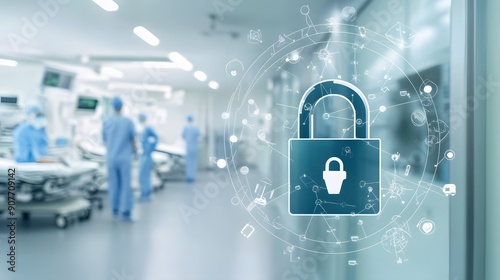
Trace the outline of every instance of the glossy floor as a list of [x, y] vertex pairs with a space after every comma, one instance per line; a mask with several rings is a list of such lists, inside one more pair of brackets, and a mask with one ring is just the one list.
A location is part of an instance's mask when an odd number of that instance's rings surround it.
[[[66, 230], [56, 229], [52, 217], [34, 216], [28, 221], [19, 221], [17, 237], [17, 264], [15, 273], [8, 272], [5, 262], [6, 257], [3, 251], [0, 279], [49, 279], [53, 280], [82, 279], [150, 280], [159, 279], [281, 279], [281, 274], [290, 267], [290, 263], [286, 256], [282, 254], [282, 246], [273, 251], [275, 240], [264, 232], [256, 230], [250, 238], [246, 238], [239, 232], [251, 218], [243, 211], [235, 211], [229, 200], [233, 194], [232, 188], [222, 188], [218, 195], [208, 200], [208, 205], [189, 217], [181, 215], [179, 209], [180, 205], [193, 206], [194, 191], [202, 189], [214, 176], [208, 173], [202, 173], [197, 183], [189, 184], [182, 182], [169, 183], [166, 189], [156, 192], [151, 203], [136, 203], [135, 208], [136, 223], [113, 221], [107, 207], [100, 212], [95, 210], [90, 221], [72, 223]], [[6, 231], [1, 229], [2, 251], [6, 250]], [[279, 262], [283, 265], [283, 269], [277, 269]]]
[[[343, 240], [354, 234], [362, 236], [366, 233], [372, 235], [368, 241], [375, 243], [372, 248], [349, 254], [324, 255], [295, 250], [293, 263], [286, 251], [289, 245], [277, 239], [258, 225], [243, 207], [231, 205], [231, 198], [235, 195], [232, 186], [220, 179], [228, 176], [222, 171], [218, 173], [202, 172], [197, 183], [169, 182], [166, 188], [155, 193], [153, 202], [135, 204], [136, 223], [113, 221], [108, 207], [101, 211], [95, 210], [91, 220], [71, 224], [65, 231], [55, 227], [53, 217], [34, 216], [28, 221], [18, 220], [16, 273], [7, 272], [6, 253], [7, 228], [3, 225], [6, 221], [5, 216], [0, 219], [0, 279], [45, 280], [161, 280], [165, 279], [200, 280], [212, 279], [216, 280], [341, 279], [349, 280], [372, 279], [396, 280], [447, 279], [449, 229], [447, 224], [449, 215], [448, 198], [435, 187], [431, 188], [425, 203], [404, 226], [409, 231], [400, 244], [386, 242], [399, 240], [399, 234], [389, 239], [384, 237], [392, 230], [380, 220], [390, 218], [402, 203], [396, 198], [383, 198], [387, 206], [380, 217], [365, 218], [363, 231], [356, 230], [358, 217], [337, 223], [337, 234]], [[287, 226], [294, 226], [307, 232], [309, 237], [328, 235], [322, 223], [307, 217], [300, 219], [282, 216]], [[437, 228], [432, 235], [424, 235], [416, 228], [423, 217], [434, 220]], [[248, 222], [256, 227], [250, 238], [246, 238], [241, 232]], [[277, 202], [286, 209], [286, 195]], [[210, 197], [201, 200], [198, 194], [206, 192]], [[258, 172], [251, 172], [255, 178], [248, 179], [258, 181]], [[399, 257], [406, 260], [401, 265], [396, 262]], [[404, 249], [398, 249], [396, 245], [404, 245]], [[183, 215], [179, 208], [186, 209]], [[290, 240], [299, 240], [290, 235]], [[356, 260], [355, 266], [348, 263]], [[337, 248], [338, 252], [347, 247]]]

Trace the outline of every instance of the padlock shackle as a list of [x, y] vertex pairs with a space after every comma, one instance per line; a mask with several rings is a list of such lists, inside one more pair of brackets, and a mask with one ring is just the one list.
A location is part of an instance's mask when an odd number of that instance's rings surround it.
[[[332, 96], [342, 97], [349, 102], [353, 109], [354, 115], [354, 138], [370, 138], [370, 112], [368, 102], [359, 88], [348, 82], [335, 79], [330, 80], [325, 80], [311, 86], [304, 94], [299, 105], [298, 116], [298, 138], [314, 138], [313, 127], [313, 111], [318, 102], [324, 98]], [[356, 124], [357, 119], [361, 119], [362, 123], [361, 125]]]
[[342, 160], [341, 160], [337, 157], [332, 157], [328, 159], [325, 164], [325, 171], [330, 171], [330, 165], [333, 160], [339, 164], [339, 171], [344, 171], [344, 166]]

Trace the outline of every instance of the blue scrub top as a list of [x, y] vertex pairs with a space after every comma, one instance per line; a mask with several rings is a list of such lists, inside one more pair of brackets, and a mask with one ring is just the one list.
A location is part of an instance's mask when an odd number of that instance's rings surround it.
[[158, 142], [158, 137], [156, 133], [152, 127], [148, 126], [146, 126], [143, 133], [142, 132], [141, 140], [141, 144], [143, 149], [143, 153], [147, 155], [151, 154], [155, 149]]
[[133, 143], [135, 135], [135, 131], [133, 122], [128, 118], [118, 114], [110, 117], [105, 120], [103, 124], [103, 141], [106, 147], [106, 156], [108, 160], [119, 161], [124, 160], [128, 161], [132, 159], [134, 152]]
[[16, 162], [36, 162], [42, 157], [48, 155], [48, 144], [47, 135], [45, 129], [37, 129], [30, 124], [26, 122], [16, 128], [13, 133], [14, 145], [14, 158]]
[[199, 129], [195, 126], [191, 124], [185, 126], [182, 136], [186, 143], [186, 148], [187, 152], [193, 151], [197, 151], [198, 147], [198, 139], [200, 135]]

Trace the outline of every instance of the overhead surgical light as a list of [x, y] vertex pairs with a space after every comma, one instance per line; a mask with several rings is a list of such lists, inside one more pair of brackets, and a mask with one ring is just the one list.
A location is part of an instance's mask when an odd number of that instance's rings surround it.
[[123, 72], [120, 71], [112, 67], [105, 66], [101, 68], [101, 74], [108, 77], [117, 78], [123, 78], [124, 75]]
[[117, 11], [119, 9], [119, 5], [115, 2], [112, 0], [91, 0], [98, 5], [103, 9], [106, 11], [111, 12]]
[[138, 26], [133, 29], [134, 34], [136, 35], [147, 43], [153, 46], [158, 46], [160, 42], [160, 41], [154, 34], [144, 27], [142, 26]]
[[168, 69], [179, 68], [178, 65], [172, 62], [162, 62], [150, 61], [146, 61], [144, 62], [143, 63], [143, 67], [148, 68], [159, 68]]
[[210, 81], [209, 84], [208, 84], [211, 89], [217, 90], [219, 88], [219, 84], [215, 81]]
[[195, 73], [194, 71], [194, 77], [200, 81], [205, 81], [207, 80], [207, 76], [204, 72], [200, 71], [196, 71]]
[[183, 56], [179, 53], [177, 52], [173, 52], [168, 55], [169, 59], [173, 62], [180, 68], [186, 71], [190, 71], [193, 69], [193, 65]]
[[18, 65], [18, 62], [13, 60], [5, 59], [0, 59], [0, 66], [4, 66], [15, 67]]

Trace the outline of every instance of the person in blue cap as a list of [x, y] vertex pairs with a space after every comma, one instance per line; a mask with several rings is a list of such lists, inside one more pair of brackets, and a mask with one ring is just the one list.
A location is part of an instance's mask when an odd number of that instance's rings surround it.
[[112, 98], [112, 103], [115, 113], [104, 121], [103, 126], [103, 139], [106, 149], [106, 158], [108, 169], [108, 194], [114, 218], [118, 218], [121, 211], [124, 221], [132, 221], [133, 193], [131, 185], [131, 180], [132, 162], [134, 154], [136, 150], [135, 139], [135, 128], [132, 120], [121, 115], [121, 110], [124, 102], [118, 97]]
[[16, 162], [23, 163], [32, 163], [36, 162], [43, 163], [57, 162], [57, 160], [48, 155], [48, 137], [45, 129], [46, 121], [40, 106], [36, 104], [31, 104], [26, 107], [25, 112], [27, 116], [26, 120], [13, 131], [13, 142], [14, 158]]
[[199, 130], [193, 123], [193, 116], [189, 115], [187, 118], [188, 124], [184, 128], [182, 136], [186, 143], [186, 160], [185, 158], [186, 166], [186, 178], [187, 182], [191, 183], [195, 181], [196, 177], [197, 166], [198, 148], [198, 141], [200, 134]]
[[141, 189], [141, 194], [140, 201], [149, 201], [152, 192], [151, 173], [154, 165], [153, 160], [151, 154], [155, 149], [158, 142], [158, 136], [155, 131], [153, 127], [147, 124], [147, 118], [145, 114], [141, 113], [138, 117], [139, 122], [141, 126], [142, 133], [140, 133], [139, 137], [142, 148], [142, 155], [140, 161], [139, 178], [139, 182]]

